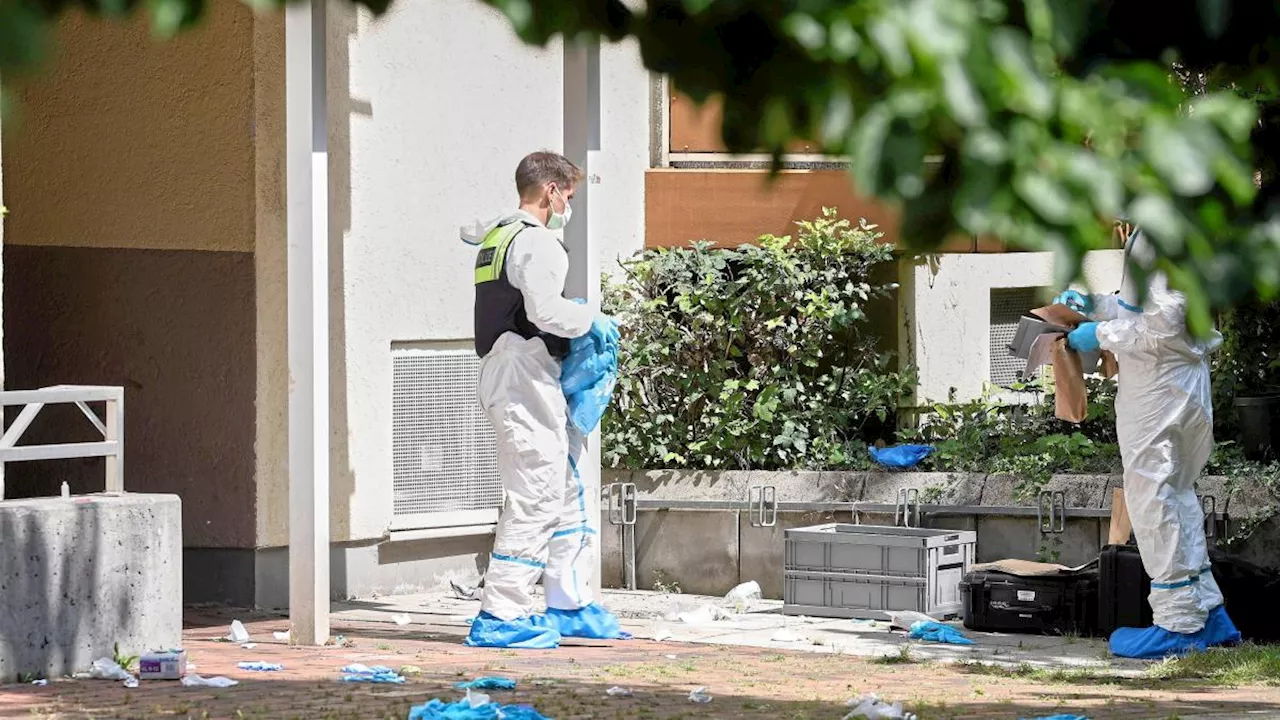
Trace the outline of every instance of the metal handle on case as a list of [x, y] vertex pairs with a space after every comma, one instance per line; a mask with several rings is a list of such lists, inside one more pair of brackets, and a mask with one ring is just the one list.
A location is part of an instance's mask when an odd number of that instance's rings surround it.
[[777, 509], [776, 486], [766, 485], [764, 486], [753, 486], [749, 488], [749, 520], [752, 527], [774, 527], [777, 523]]

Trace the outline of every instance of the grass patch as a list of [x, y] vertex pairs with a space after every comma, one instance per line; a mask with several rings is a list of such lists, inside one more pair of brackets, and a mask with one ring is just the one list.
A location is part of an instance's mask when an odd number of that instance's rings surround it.
[[1106, 675], [1090, 668], [1040, 668], [1025, 663], [1015, 667], [1008, 667], [978, 662], [964, 662], [954, 665], [960, 671], [980, 676], [1022, 679], [1044, 684], [1070, 685], [1079, 684], [1116, 684], [1122, 679]]
[[870, 660], [871, 664], [884, 665], [896, 665], [913, 664], [917, 662], [911, 652], [911, 647], [908, 645], [902, 645], [896, 655], [891, 654], [877, 657]]
[[1166, 660], [1151, 667], [1147, 674], [1150, 679], [1161, 681], [1175, 681], [1196, 680], [1231, 687], [1250, 685], [1280, 686], [1280, 645], [1259, 646], [1249, 644], [1234, 648], [1212, 649], [1203, 653], [1194, 653], [1183, 658]]

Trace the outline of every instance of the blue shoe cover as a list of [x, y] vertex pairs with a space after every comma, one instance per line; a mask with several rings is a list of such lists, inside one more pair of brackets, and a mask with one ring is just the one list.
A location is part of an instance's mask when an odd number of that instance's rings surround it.
[[536, 616], [530, 619], [537, 625], [553, 629], [564, 637], [570, 637], [605, 640], [622, 639], [630, 639], [631, 635], [621, 630], [618, 618], [606, 609], [593, 603], [578, 610], [566, 610], [549, 608], [544, 616]]
[[1212, 647], [1238, 644], [1243, 638], [1230, 619], [1222, 605], [1209, 612], [1204, 629], [1190, 634], [1174, 633], [1156, 626], [1141, 629], [1133, 628], [1120, 628], [1115, 630], [1108, 641], [1112, 655], [1128, 658], [1157, 660], [1172, 656], [1182, 656], [1195, 651], [1204, 651]]
[[481, 612], [473, 621], [465, 645], [472, 647], [530, 649], [553, 649], [559, 646], [561, 635], [554, 628], [537, 626], [531, 617], [512, 621], [504, 621], [486, 612]]

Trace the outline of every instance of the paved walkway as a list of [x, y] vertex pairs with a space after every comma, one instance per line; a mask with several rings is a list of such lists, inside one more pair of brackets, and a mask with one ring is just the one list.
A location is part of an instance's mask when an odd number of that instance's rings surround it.
[[[1045, 648], [1029, 647], [1045, 640], [984, 637], [970, 654], [995, 663], [1051, 652], [1080, 664], [1093, 654], [1091, 674], [1050, 683], [957, 663], [963, 651], [914, 645], [903, 655], [901, 637], [846, 622], [789, 623], [786, 629], [811, 636], [843, 633], [849, 640], [841, 646], [809, 642], [772, 643], [760, 635], [776, 633], [783, 620], [769, 613], [767, 603], [742, 617], [697, 625], [650, 617], [703, 602], [686, 596], [611, 595], [610, 602], [630, 618], [626, 623], [641, 633], [665, 630], [675, 637], [668, 641], [575, 642], [551, 653], [467, 649], [459, 641], [476, 603], [422, 596], [344, 604], [335, 609], [333, 628], [342, 643], [323, 648], [298, 648], [272, 638], [288, 624], [281, 616], [214, 610], [190, 611], [184, 640], [198, 674], [228, 676], [242, 682], [226, 690], [186, 689], [174, 683], [149, 682], [132, 691], [110, 681], [75, 680], [0, 688], [0, 718], [276, 718], [325, 719], [407, 717], [408, 708], [434, 697], [456, 699], [455, 681], [498, 674], [519, 680], [515, 693], [493, 693], [502, 702], [533, 705], [549, 717], [567, 720], [594, 718], [843, 718], [847, 699], [867, 692], [904, 702], [924, 720], [932, 718], [1030, 718], [1069, 711], [1094, 718], [1280, 718], [1280, 688], [1217, 689], [1186, 685], [1155, 685], [1130, 677], [1099, 678], [1092, 673], [1107, 669], [1095, 649], [1076, 653], [1074, 646], [1094, 648], [1093, 643], [1060, 641]], [[354, 662], [420, 669], [405, 686], [360, 686], [338, 683], [338, 668]], [[256, 645], [250, 650], [222, 640], [233, 618], [244, 620]], [[280, 673], [253, 673], [235, 669], [245, 659], [283, 663]], [[715, 699], [708, 705], [691, 704], [688, 692], [704, 685]], [[391, 617], [405, 608], [411, 609], [412, 624], [396, 625]], [[611, 697], [607, 691], [616, 686], [632, 690], [632, 697]], [[1137, 667], [1110, 667], [1123, 675], [1135, 675]], [[723, 644], [744, 634], [743, 644]], [[940, 662], [921, 662], [936, 655]]]

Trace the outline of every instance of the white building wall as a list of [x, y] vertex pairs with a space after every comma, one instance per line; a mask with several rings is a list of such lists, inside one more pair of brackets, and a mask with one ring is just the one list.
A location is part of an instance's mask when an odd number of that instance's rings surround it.
[[[346, 220], [340, 263], [341, 292], [334, 297], [335, 351], [345, 349], [334, 365], [334, 540], [378, 538], [388, 531], [392, 510], [391, 393], [391, 345], [400, 341], [470, 340], [472, 332], [474, 250], [457, 240], [458, 226], [516, 206], [513, 171], [524, 154], [539, 149], [560, 150], [562, 137], [562, 57], [558, 44], [542, 50], [522, 45], [503, 16], [481, 4], [437, 0], [397, 3], [383, 19], [360, 16], [344, 47], [333, 47], [350, 69], [349, 83], [332, 88], [336, 104], [349, 95], [349, 189], [335, 188], [336, 223]], [[592, 225], [604, 259], [639, 248], [643, 232], [643, 173], [648, 154], [648, 77], [632, 47], [602, 49], [602, 147], [592, 168]]]
[[[1004, 254], [954, 254], [935, 256], [914, 262], [903, 261], [899, 312], [905, 329], [900, 338], [902, 356], [916, 363], [919, 374], [918, 403], [946, 401], [953, 390], [958, 402], [979, 397], [990, 377], [990, 344], [991, 290], [1001, 288], [1044, 287], [1046, 302], [1052, 297], [1054, 282], [1054, 257], [1052, 253], [1012, 253]], [[1107, 294], [1119, 289], [1123, 266], [1122, 250], [1090, 252], [1084, 266], [1085, 283], [1078, 287]]]

